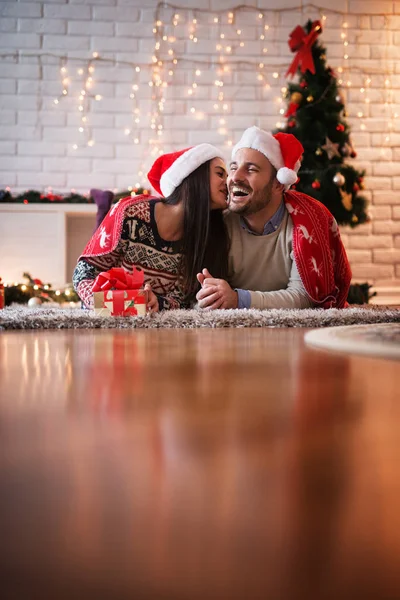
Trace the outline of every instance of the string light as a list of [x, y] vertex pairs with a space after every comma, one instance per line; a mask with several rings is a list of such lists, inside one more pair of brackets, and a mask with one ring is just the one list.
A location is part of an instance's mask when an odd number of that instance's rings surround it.
[[[95, 105], [91, 100], [101, 101], [101, 94], [94, 93], [97, 67], [100, 63], [127, 66], [143, 76], [141, 81], [133, 79], [132, 84], [139, 87], [128, 86], [127, 95], [132, 102], [132, 121], [122, 125], [121, 133], [128, 128], [133, 141], [139, 139], [138, 123], [141, 131], [158, 132], [152, 138], [157, 153], [161, 150], [164, 127], [158, 128], [163, 122], [164, 111], [170, 101], [165, 103], [169, 87], [179, 76], [179, 84], [183, 82], [188, 112], [197, 120], [202, 111], [194, 103], [200, 91], [217, 80], [224, 85], [212, 85], [212, 112], [228, 115], [231, 104], [235, 101], [237, 81], [230, 79], [229, 68], [234, 65], [233, 71], [236, 79], [238, 73], [249, 73], [249, 78], [254, 77], [256, 94], [262, 100], [272, 87], [274, 94], [280, 90], [279, 79], [287, 61], [277, 59], [275, 64], [267, 60], [269, 31], [278, 21], [267, 22], [271, 15], [279, 15], [287, 9], [262, 9], [242, 5], [230, 10], [217, 10], [179, 8], [159, 2], [156, 15], [151, 25], [154, 36], [154, 50], [151, 64], [135, 65], [127, 61], [102, 58], [98, 52], [93, 52], [89, 61], [81, 58], [60, 58], [60, 95], [53, 100], [55, 106], [59, 106], [63, 99], [75, 94], [72, 73], [78, 74], [82, 79], [75, 97], [80, 119], [78, 124], [79, 140], [85, 137], [87, 145], [94, 139], [89, 133], [89, 111]], [[338, 84], [350, 88], [352, 83], [361, 85], [349, 68], [351, 54], [349, 48], [354, 30], [349, 27], [347, 16], [333, 8], [330, 12], [343, 15], [339, 32], [342, 48], [340, 64], [335, 69], [338, 73]], [[244, 23], [249, 23], [247, 12], [252, 12], [255, 39], [258, 40], [261, 62], [254, 60], [253, 56], [246, 60], [238, 60], [240, 49], [244, 48]], [[384, 90], [387, 128], [387, 136], [394, 130], [398, 114], [394, 111], [391, 75], [393, 71], [383, 68], [384, 76], [381, 84]], [[183, 48], [198, 39], [209, 40], [210, 22], [218, 55], [208, 57], [183, 54]], [[364, 106], [356, 113], [361, 125], [366, 125], [369, 116], [370, 86], [363, 81], [360, 92]], [[147, 102], [150, 93], [150, 113], [136, 114], [134, 109]], [[324, 14], [318, 16], [325, 23], [331, 9], [324, 9]], [[71, 69], [69, 62], [75, 60], [82, 61], [78, 68]], [[277, 113], [282, 114], [282, 103], [276, 102]], [[246, 11], [246, 18], [241, 20], [238, 15]], [[153, 117], [155, 129], [148, 126]], [[222, 126], [229, 131], [229, 118], [227, 123]], [[374, 67], [369, 72], [378, 72], [378, 67]], [[363, 67], [356, 67], [365, 74]], [[288, 92], [281, 90], [282, 96]]]

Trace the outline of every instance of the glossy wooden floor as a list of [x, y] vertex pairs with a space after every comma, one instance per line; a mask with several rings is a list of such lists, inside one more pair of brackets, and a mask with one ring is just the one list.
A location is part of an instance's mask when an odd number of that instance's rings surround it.
[[304, 329], [228, 329], [224, 330], [181, 330], [8, 332], [0, 334], [0, 541], [1, 597], [26, 600], [147, 599], [319, 599], [400, 599], [400, 367], [399, 362], [335, 354], [303, 347]]

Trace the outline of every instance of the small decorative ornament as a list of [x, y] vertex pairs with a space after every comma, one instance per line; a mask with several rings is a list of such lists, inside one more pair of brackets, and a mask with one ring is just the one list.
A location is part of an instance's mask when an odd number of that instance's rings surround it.
[[35, 296], [32, 296], [28, 301], [28, 306], [31, 307], [37, 306], [42, 304], [42, 300], [39, 298]]
[[351, 211], [353, 207], [352, 198], [352, 193], [341, 189], [340, 191], [342, 203], [344, 207], [347, 211]]
[[337, 103], [342, 104], [344, 105], [345, 103], [344, 97], [342, 93], [339, 92], [336, 96], [335, 99]]
[[288, 126], [289, 128], [293, 128], [296, 124], [295, 120], [291, 120], [289, 121], [288, 122]]
[[344, 185], [346, 180], [342, 173], [338, 172], [334, 175], [333, 179], [333, 183], [337, 186], [340, 187]]
[[357, 223], [358, 221], [358, 217], [354, 214], [352, 217], [352, 221], [353, 223]]
[[344, 156], [349, 156], [351, 152], [351, 146], [347, 143], [345, 143], [340, 149], [341, 154]]
[[317, 151], [316, 149], [315, 153], [317, 156], [321, 156], [323, 151], [322, 150], [321, 148], [317, 148]]
[[360, 189], [359, 185], [356, 183], [354, 183], [353, 187], [353, 191], [357, 193]]
[[342, 132], [346, 129], [345, 128], [343, 124], [338, 124], [336, 128], [337, 131]]
[[321, 187], [321, 182], [320, 184], [319, 180], [314, 180], [312, 184], [312, 188], [315, 189], [320, 189]]
[[303, 98], [303, 95], [299, 92], [294, 92], [291, 94], [290, 101], [297, 104], [300, 104]]
[[341, 157], [340, 153], [338, 149], [339, 145], [338, 143], [334, 143], [327, 137], [325, 139], [326, 141], [325, 145], [321, 146], [321, 147], [327, 154], [329, 159], [332, 159], [334, 156]]
[[310, 103], [314, 101], [314, 97], [311, 95], [310, 95], [306, 98], [307, 102], [309, 102]]
[[356, 158], [357, 154], [358, 153], [354, 150], [350, 153], [350, 157], [352, 158]]
[[303, 89], [308, 87], [306, 81], [302, 81], [301, 83], [300, 81], [300, 87], [303, 88]]
[[325, 59], [326, 61], [326, 54], [322, 53], [324, 54], [321, 54], [320, 59], [324, 61]]

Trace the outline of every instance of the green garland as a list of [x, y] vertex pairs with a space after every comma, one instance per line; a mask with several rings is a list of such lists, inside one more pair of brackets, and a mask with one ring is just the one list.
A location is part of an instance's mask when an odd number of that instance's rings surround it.
[[[44, 203], [48, 203], [83, 204], [94, 204], [94, 199], [90, 196], [84, 196], [76, 193], [72, 193], [64, 196], [59, 194], [47, 193], [46, 194], [33, 190], [29, 190], [21, 194], [13, 196], [8, 189], [0, 190], [0, 203], [21, 203], [25, 204]], [[142, 194], [149, 195], [150, 191], [142, 187], [137, 187], [130, 190], [126, 190], [113, 195], [113, 203], [117, 202], [122, 198], [130, 196], [133, 192], [138, 195]]]

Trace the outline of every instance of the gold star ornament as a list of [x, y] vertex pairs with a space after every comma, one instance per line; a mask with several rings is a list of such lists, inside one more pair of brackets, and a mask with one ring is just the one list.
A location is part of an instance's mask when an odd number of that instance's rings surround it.
[[334, 156], [341, 157], [340, 153], [338, 149], [339, 148], [339, 144], [337, 143], [333, 143], [327, 136], [325, 139], [325, 145], [321, 146], [321, 147], [327, 154], [329, 159], [332, 159]]

